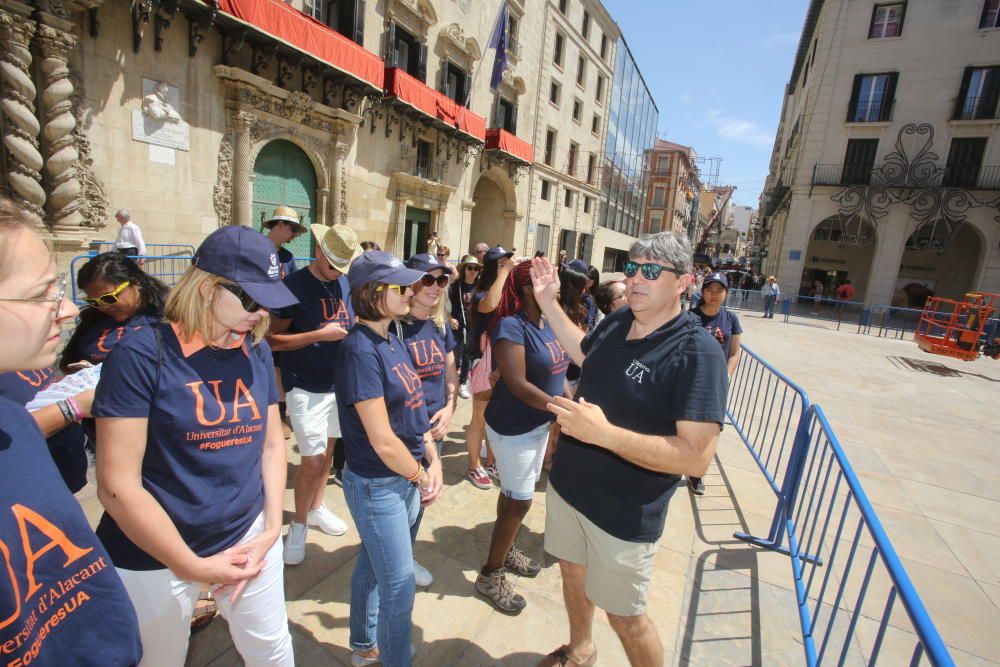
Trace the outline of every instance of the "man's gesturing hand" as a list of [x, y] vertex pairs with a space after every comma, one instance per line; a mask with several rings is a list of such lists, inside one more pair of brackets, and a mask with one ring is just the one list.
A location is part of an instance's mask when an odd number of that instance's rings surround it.
[[610, 449], [612, 426], [599, 406], [587, 402], [581, 397], [577, 403], [564, 397], [556, 396], [547, 404], [547, 408], [554, 414], [562, 432], [582, 442]]

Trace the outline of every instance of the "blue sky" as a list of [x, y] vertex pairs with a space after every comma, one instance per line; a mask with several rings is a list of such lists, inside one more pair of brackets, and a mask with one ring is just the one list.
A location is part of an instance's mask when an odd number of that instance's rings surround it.
[[659, 136], [678, 143], [693, 146], [700, 156], [722, 156], [719, 181], [736, 185], [735, 202], [755, 207], [767, 173], [771, 150], [780, 114], [784, 87], [788, 79], [809, 0], [604, 0], [605, 7], [620, 27], [659, 109]]

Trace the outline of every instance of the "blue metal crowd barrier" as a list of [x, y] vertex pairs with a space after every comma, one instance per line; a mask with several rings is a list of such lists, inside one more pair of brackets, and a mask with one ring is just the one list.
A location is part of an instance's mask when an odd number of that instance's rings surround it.
[[[146, 256], [132, 258], [143, 262], [143, 270], [148, 274], [160, 280], [171, 287], [177, 282], [190, 265], [192, 258], [192, 254], [186, 255]], [[70, 273], [69, 277], [71, 296], [74, 302], [78, 304], [82, 303], [82, 295], [78, 294], [77, 276], [79, 268], [82, 264], [94, 258], [94, 254], [75, 256], [70, 263]]]
[[[146, 245], [148, 255], [163, 257], [163, 256], [184, 255], [190, 256], [194, 254], [195, 248], [192, 244], [160, 244], [154, 243]], [[90, 244], [90, 254], [93, 255], [114, 250], [115, 245], [114, 242], [108, 242], [92, 241]]]
[[[920, 665], [925, 658], [935, 667], [955, 664], [920, 599], [820, 406], [811, 404], [804, 390], [744, 345], [742, 356], [730, 385], [727, 416], [764, 475], [776, 498], [776, 506], [767, 538], [737, 532], [734, 537], [790, 556], [806, 661], [811, 666], [831, 662], [840, 665], [852, 657], [872, 665], [882, 656], [896, 665], [904, 652], [910, 665]], [[901, 603], [904, 617], [895, 612], [897, 599]]]

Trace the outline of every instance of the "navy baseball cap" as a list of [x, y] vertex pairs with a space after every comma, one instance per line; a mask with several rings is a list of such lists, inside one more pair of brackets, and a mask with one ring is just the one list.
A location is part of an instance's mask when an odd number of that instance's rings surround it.
[[506, 251], [501, 245], [496, 245], [487, 251], [484, 257], [484, 261], [495, 261], [503, 257], [510, 257], [514, 255], [514, 251]]
[[419, 253], [411, 256], [405, 263], [408, 268], [425, 273], [435, 270], [447, 270], [447, 267], [438, 260], [435, 255], [427, 253]]
[[588, 263], [581, 259], [574, 259], [566, 265], [566, 269], [567, 268], [581, 274], [585, 276], [589, 274], [590, 266]]
[[718, 273], [713, 273], [704, 279], [702, 286], [702, 289], [713, 283], [721, 284], [727, 291], [729, 287], [728, 280], [725, 275]]
[[425, 272], [408, 268], [395, 256], [387, 252], [373, 250], [364, 253], [352, 261], [348, 275], [348, 280], [351, 290], [355, 290], [368, 283], [376, 281], [390, 285], [402, 285], [409, 286], [421, 279]]
[[244, 226], [227, 225], [213, 232], [203, 241], [192, 258], [192, 265], [211, 274], [233, 281], [261, 306], [270, 309], [282, 308], [299, 303], [296, 298], [281, 281], [279, 265], [275, 246], [269, 239], [259, 232]]

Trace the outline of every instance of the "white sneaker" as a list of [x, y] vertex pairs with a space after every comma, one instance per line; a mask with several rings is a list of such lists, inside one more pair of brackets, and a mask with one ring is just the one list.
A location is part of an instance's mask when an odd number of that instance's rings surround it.
[[283, 558], [286, 565], [296, 565], [301, 564], [304, 560], [307, 528], [306, 525], [297, 523], [293, 521], [290, 525], [286, 535], [283, 552]]
[[307, 515], [307, 525], [316, 527], [326, 534], [334, 536], [339, 536], [345, 534], [347, 530], [347, 524], [335, 515], [327, 508], [325, 504], [321, 504], [319, 508], [309, 511]]
[[433, 575], [426, 568], [421, 565], [414, 559], [413, 563], [415, 582], [417, 587], [425, 588], [430, 586], [433, 582]]
[[459, 392], [459, 396], [464, 399], [468, 399], [471, 395], [468, 382], [460, 385]]

